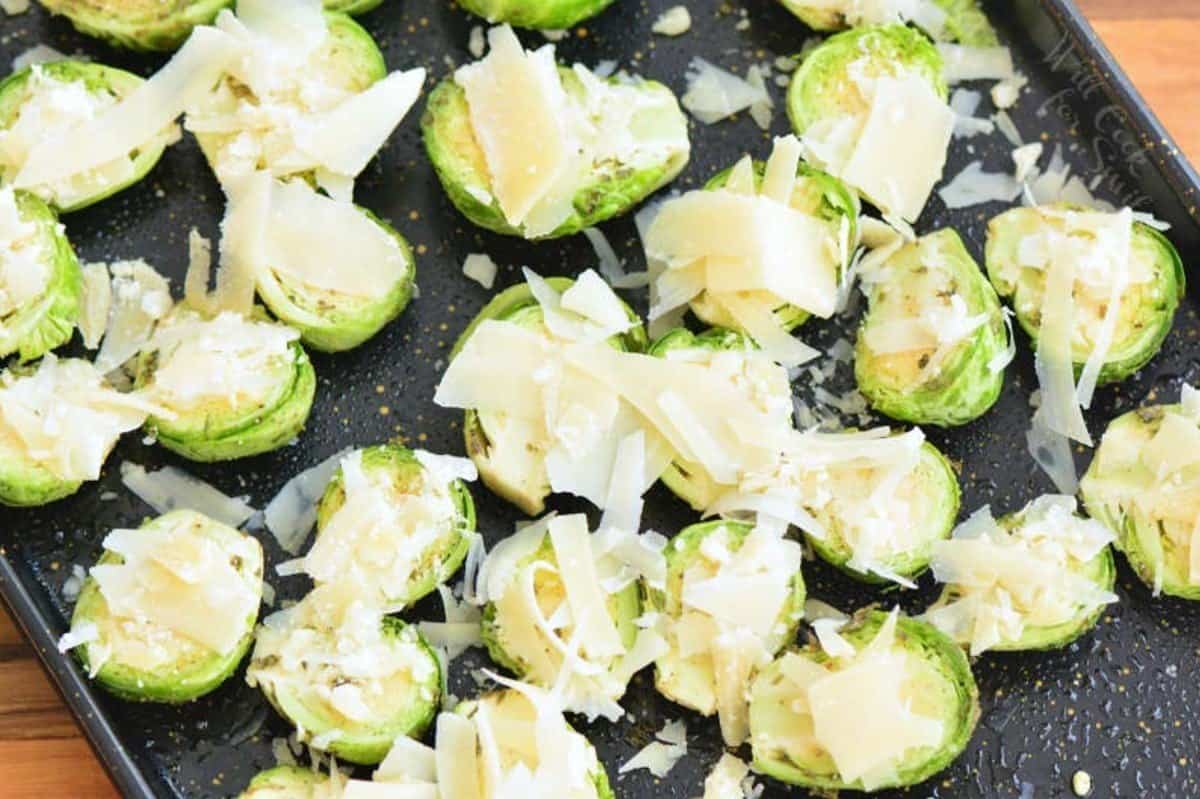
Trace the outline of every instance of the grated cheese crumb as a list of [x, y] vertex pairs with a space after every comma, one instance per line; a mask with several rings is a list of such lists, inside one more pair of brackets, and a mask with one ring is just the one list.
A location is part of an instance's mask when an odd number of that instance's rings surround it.
[[675, 37], [685, 33], [691, 28], [691, 18], [687, 7], [682, 5], [676, 5], [663, 12], [654, 22], [651, 30], [656, 34]]

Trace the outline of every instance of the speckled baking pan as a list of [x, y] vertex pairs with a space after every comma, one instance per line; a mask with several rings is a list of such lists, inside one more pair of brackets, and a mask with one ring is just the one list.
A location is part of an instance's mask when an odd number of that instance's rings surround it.
[[[985, 714], [969, 750], [951, 769], [918, 789], [886, 796], [955, 797], [1069, 797], [1071, 775], [1085, 769], [1100, 797], [1200, 797], [1200, 604], [1157, 599], [1122, 565], [1118, 604], [1110, 608], [1095, 631], [1060, 653], [987, 656], [976, 665]], [[537, 245], [488, 235], [464, 222], [446, 200], [420, 147], [416, 109], [363, 177], [358, 200], [394, 224], [416, 247], [420, 298], [378, 337], [351, 353], [313, 356], [320, 383], [310, 427], [295, 446], [233, 465], [179, 464], [231, 494], [248, 494], [260, 507], [295, 473], [344, 447], [375, 443], [398, 435], [421, 447], [461, 454], [459, 414], [434, 407], [431, 398], [452, 341], [489, 295], [459, 271], [466, 254], [484, 250], [502, 264], [501, 283], [516, 282], [522, 264], [546, 274], [572, 275], [595, 262], [584, 237]], [[213, 695], [181, 708], [126, 704], [93, 689], [72, 661], [53, 648], [71, 613], [61, 589], [74, 564], [90, 564], [107, 529], [134, 524], [150, 511], [121, 487], [116, 466], [125, 459], [154, 468], [177, 459], [131, 434], [120, 444], [103, 479], [69, 499], [40, 510], [0, 512], [0, 591], [34, 645], [126, 797], [219, 797], [236, 795], [255, 772], [274, 763], [269, 742], [290, 732], [239, 674]], [[987, 9], [1032, 85], [1012, 115], [1025, 138], [1063, 143], [1067, 161], [1101, 197], [1153, 213], [1174, 226], [1171, 237], [1189, 265], [1200, 264], [1200, 182], [1069, 0], [993, 0]], [[609, 58], [683, 91], [685, 66], [694, 54], [735, 70], [797, 52], [811, 33], [771, 0], [693, 0], [691, 33], [675, 39], [651, 38], [649, 25], [672, 0], [621, 0], [559, 43], [561, 56], [590, 63]], [[145, 257], [181, 285], [190, 227], [214, 237], [224, 204], [219, 190], [194, 142], [171, 147], [148, 181], [66, 221], [71, 239], [86, 260]], [[985, 503], [1005, 512], [1052, 488], [1024, 451], [1029, 394], [1036, 382], [1025, 340], [1000, 402], [984, 419], [958, 432], [929, 434], [960, 466], [967, 511]], [[721, 750], [716, 721], [689, 717], [690, 753], [662, 783], [642, 771], [616, 778], [616, 769], [667, 719], [687, 714], [656, 696], [645, 673], [630, 690], [625, 722], [583, 726], [608, 765], [622, 798], [699, 796], [704, 774]], [[361, 20], [383, 46], [391, 69], [424, 65], [435, 79], [469, 58], [465, 44], [475, 20], [445, 0], [388, 0]], [[1200, 379], [1200, 303], [1192, 292], [1161, 355], [1135, 380], [1100, 391], [1089, 420], [1094, 428], [1145, 401], [1176, 398], [1180, 381]], [[36, 9], [21, 17], [0, 18], [0, 64], [39, 42], [149, 74], [157, 62], [106, 49]], [[693, 128], [694, 157], [677, 187], [694, 187], [747, 150], [764, 157], [771, 140], [747, 118]], [[865, 589], [816, 561], [804, 566], [811, 594], [848, 609], [879, 601], [918, 610], [932, 599], [932, 588], [902, 593]], [[958, 228], [978, 257], [993, 205], [948, 213], [935, 197], [918, 226], [923, 232], [948, 225]], [[954, 142], [948, 173], [979, 157], [990, 171], [1009, 170], [1009, 146], [998, 138]], [[647, 501], [646, 524], [670, 534], [695, 520], [690, 510], [657, 487]], [[476, 492], [481, 529], [490, 543], [510, 533], [516, 512], [480, 488]], [[640, 268], [632, 220], [623, 218], [603, 227], [632, 268]], [[852, 329], [852, 317], [805, 327], [810, 344], [828, 345]], [[455, 694], [468, 696], [475, 689], [467, 673], [484, 661], [470, 652], [456, 666]], [[301, 578], [277, 581], [281, 598], [297, 597], [307, 589]], [[784, 797], [801, 793], [766, 780], [764, 797]], [[422, 602], [407, 615], [432, 618], [440, 610]], [[773, 134], [787, 130], [785, 115], [777, 109]], [[836, 379], [847, 389], [853, 378], [844, 366]], [[272, 563], [283, 554], [264, 540]]]

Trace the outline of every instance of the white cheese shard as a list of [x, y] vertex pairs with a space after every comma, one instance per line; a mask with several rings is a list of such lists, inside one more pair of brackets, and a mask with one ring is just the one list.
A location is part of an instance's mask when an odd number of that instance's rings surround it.
[[653, 23], [651, 28], [652, 32], [661, 35], [673, 37], [686, 33], [691, 28], [691, 17], [688, 8], [683, 5], [677, 5], [669, 8], [660, 14]]
[[102, 374], [86, 361], [71, 359], [60, 360], [52, 354], [46, 354], [33, 374], [21, 378], [8, 371], [0, 376], [0, 441], [9, 457], [27, 458], [65, 481], [97, 480], [104, 461], [121, 434], [140, 427], [150, 412], [160, 410], [138, 394], [123, 394], [113, 389], [105, 382]]
[[743, 783], [749, 774], [749, 766], [739, 758], [725, 751], [709, 773], [704, 781], [704, 793], [702, 799], [746, 799], [746, 794], [743, 788]]
[[972, 161], [960, 173], [939, 189], [938, 194], [948, 209], [960, 209], [991, 202], [1013, 202], [1021, 193], [1021, 185], [1013, 176], [1003, 173], [991, 173], [985, 172], [981, 161]]
[[465, 717], [451, 713], [441, 713], [436, 722], [436, 745], [435, 766], [437, 781], [441, 795], [458, 799], [486, 799], [480, 793], [477, 737], [475, 725]]
[[712, 64], [700, 57], [693, 57], [687, 72], [687, 89], [681, 100], [683, 107], [704, 124], [714, 124], [752, 106], [764, 104], [769, 108], [771, 100], [761, 79], [752, 83]]
[[140, 351], [150, 339], [158, 322], [171, 311], [173, 305], [168, 280], [145, 261], [118, 261], [107, 266], [112, 276], [110, 309], [103, 340], [95, 360], [96, 368], [106, 374], [121, 366]]
[[11, 16], [22, 14], [28, 11], [31, 6], [31, 0], [0, 0], [0, 10]]
[[235, 48], [227, 36], [212, 28], [200, 27], [163, 68], [105, 111], [66, 129], [57, 131], [33, 143], [14, 180], [15, 187], [36, 190], [124, 159], [162, 135], [183, 111], [207, 93], [234, 56]]
[[192, 309], [207, 312], [211, 310], [208, 286], [212, 268], [212, 250], [211, 241], [198, 232], [194, 227], [189, 233], [188, 241], [189, 263], [185, 278], [185, 300]]
[[686, 725], [682, 720], [667, 721], [661, 730], [655, 734], [655, 738], [619, 767], [619, 773], [624, 774], [637, 769], [645, 769], [659, 779], [665, 778], [680, 759], [687, 754]]
[[583, 654], [598, 658], [619, 656], [625, 650], [608, 610], [605, 593], [599, 584], [586, 517], [577, 515], [555, 517], [550, 522], [548, 532], [551, 540], [567, 597], [567, 603], [576, 625], [576, 634], [582, 638]]
[[1037, 171], [1037, 164], [1043, 152], [1044, 146], [1040, 141], [1030, 144], [1015, 148], [1012, 153], [1015, 170], [1014, 179], [1019, 183], [1023, 183]]
[[993, 103], [997, 109], [1004, 110], [1011, 108], [1016, 105], [1020, 97], [1020, 93], [1029, 82], [1028, 77], [1018, 72], [1011, 77], [1005, 78], [994, 85], [990, 92]]
[[[12, 63], [12, 71], [17, 72], [34, 65], [67, 60], [74, 58], [45, 44], [38, 44], [16, 55]], [[87, 60], [81, 56], [75, 56], [80, 60]]]
[[315, 524], [317, 506], [330, 480], [336, 472], [347, 451], [343, 450], [291, 478], [270, 501], [264, 510], [265, 525], [285, 552], [294, 555], [299, 554], [305, 540]]
[[451, 662], [469, 648], [482, 645], [481, 630], [481, 613], [478, 607], [471, 603], [457, 600], [451, 590], [444, 585], [438, 585], [438, 591], [443, 605], [445, 622], [436, 622], [422, 621], [419, 625], [421, 632], [431, 644], [444, 650], [447, 662]]
[[45, 251], [43, 232], [36, 223], [24, 221], [18, 205], [15, 193], [10, 186], [0, 189], [0, 343], [7, 351], [15, 348], [11, 333], [4, 328], [8, 317], [35, 303], [45, 292], [51, 280], [54, 253]]
[[238, 528], [247, 522], [257, 511], [242, 498], [228, 496], [214, 487], [178, 468], [169, 466], [153, 471], [147, 471], [144, 467], [126, 460], [120, 467], [121, 481], [126, 487], [160, 514], [179, 509], [193, 510], [230, 527]]
[[472, 253], [467, 255], [462, 267], [462, 271], [465, 276], [474, 281], [484, 288], [489, 290], [493, 288], [498, 269], [497, 264], [489, 255], [482, 253]]
[[978, 80], [1001, 80], [1012, 79], [1015, 75], [1011, 50], [1002, 46], [986, 47], [976, 47], [946, 43], [938, 43], [937, 47], [943, 58], [945, 79], [950, 83]]
[[599, 272], [612, 287], [617, 289], [636, 288], [646, 285], [649, 280], [648, 272], [626, 273], [622, 260], [618, 256], [605, 235], [599, 228], [589, 227], [582, 231], [597, 255]]
[[472, 127], [485, 159], [491, 179], [491, 190], [510, 225], [525, 225], [527, 234], [534, 237], [554, 230], [570, 213], [571, 192], [562, 189], [578, 168], [573, 153], [574, 143], [567, 119], [568, 102], [554, 59], [554, 48], [548, 45], [530, 54], [524, 50], [510, 27], [504, 25], [488, 30], [489, 54], [481, 61], [461, 67], [455, 72], [455, 81], [465, 91]]

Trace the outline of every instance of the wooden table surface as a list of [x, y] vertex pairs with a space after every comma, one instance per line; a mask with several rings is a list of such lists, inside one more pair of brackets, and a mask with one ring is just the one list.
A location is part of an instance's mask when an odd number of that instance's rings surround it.
[[[34, 655], [6, 615], [0, 611], [0, 795], [8, 799], [105, 799], [119, 796], [79, 732], [69, 712], [41, 670]], [[1077, 0], [1093, 24], [1193, 163], [1200, 164], [1200, 30], [1200, 0]]]

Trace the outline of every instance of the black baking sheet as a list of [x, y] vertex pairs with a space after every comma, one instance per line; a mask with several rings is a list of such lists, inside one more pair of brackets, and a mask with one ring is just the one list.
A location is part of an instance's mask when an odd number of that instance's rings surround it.
[[[489, 252], [501, 266], [500, 287], [516, 281], [524, 264], [546, 275], [573, 275], [596, 262], [583, 236], [537, 245], [487, 234], [466, 223], [448, 203], [419, 144], [419, 104], [360, 182], [357, 200], [393, 223], [416, 248], [420, 297], [384, 333], [352, 353], [313, 356], [320, 383], [309, 428], [295, 445], [246, 461], [205, 466], [182, 461], [131, 433], [119, 445], [102, 480], [45, 509], [0, 511], [0, 593], [34, 644], [121, 791], [129, 797], [219, 797], [236, 795], [258, 770], [275, 764], [269, 742], [291, 730], [237, 674], [213, 695], [182, 708], [128, 704], [92, 689], [73, 662], [53, 649], [71, 614], [61, 590], [74, 564], [90, 565], [108, 529], [135, 524], [152, 511], [121, 487], [117, 465], [127, 459], [151, 468], [172, 463], [262, 507], [290, 476], [347, 446], [365, 446], [399, 435], [413, 446], [462, 454], [459, 413], [436, 408], [430, 400], [453, 340], [490, 295], [460, 273], [469, 252]], [[1091, 773], [1097, 797], [1199, 797], [1200, 605], [1152, 597], [1123, 564], [1119, 576], [1120, 603], [1107, 610], [1097, 630], [1062, 652], [986, 656], [975, 666], [983, 703], [983, 719], [968, 750], [951, 768], [921, 787], [884, 796], [959, 797], [1069, 797], [1071, 775], [1079, 768]], [[1062, 144], [1067, 162], [1106, 199], [1153, 213], [1175, 226], [1170, 235], [1190, 268], [1200, 257], [1196, 177], [1069, 0], [994, 0], [987, 10], [1032, 84], [1011, 114], [1027, 140]], [[575, 29], [558, 44], [561, 58], [591, 64], [606, 58], [684, 91], [686, 66], [694, 54], [743, 74], [749, 64], [796, 53], [812, 33], [771, 0], [691, 1], [692, 31], [676, 39], [650, 36], [651, 23], [673, 0], [618, 0], [607, 12]], [[189, 228], [215, 238], [223, 207], [221, 192], [191, 138], [169, 150], [147, 181], [64, 221], [82, 259], [102, 260], [144, 257], [182, 286]], [[694, 797], [721, 750], [718, 727], [657, 697], [645, 672], [631, 686], [622, 722], [586, 725], [622, 797]], [[930, 438], [961, 466], [965, 513], [987, 502], [1003, 513], [1052, 488], [1024, 451], [1029, 393], [1036, 385], [1029, 347], [1024, 339], [999, 404], [984, 419], [954, 432], [929, 431]], [[482, 22], [441, 0], [388, 0], [360, 21], [377, 37], [391, 69], [425, 66], [436, 79], [466, 60], [469, 30]], [[1097, 435], [1106, 420], [1145, 401], [1175, 400], [1181, 381], [1200, 379], [1199, 306], [1192, 291], [1160, 356], [1136, 378], [1099, 392], [1089, 422]], [[0, 65], [39, 42], [147, 74], [161, 61], [107, 49], [36, 8], [24, 16], [0, 19]], [[765, 158], [771, 139], [744, 116], [712, 126], [692, 124], [693, 159], [675, 188], [694, 188], [747, 150]], [[880, 591], [854, 583], [817, 561], [803, 567], [810, 594], [850, 610], [877, 601], [919, 611], [935, 594], [927, 577], [917, 592]], [[668, 718], [688, 720], [690, 754], [662, 782], [641, 771], [617, 777], [617, 770]], [[935, 197], [917, 228], [922, 232], [953, 225], [980, 257], [987, 218], [1003, 209], [995, 204], [948, 213]], [[947, 175], [980, 157], [990, 171], [1008, 171], [1010, 145], [998, 135], [954, 142]], [[645, 524], [669, 534], [697, 519], [659, 486], [649, 494]], [[475, 486], [480, 528], [490, 543], [510, 533], [518, 512]], [[602, 226], [631, 269], [643, 268], [631, 218]], [[853, 330], [853, 317], [806, 325], [804, 339], [824, 347]], [[461, 697], [474, 693], [471, 671], [487, 663], [474, 651], [455, 663], [452, 690]], [[303, 578], [274, 579], [280, 598], [298, 598], [307, 588]], [[772, 134], [787, 132], [782, 88], [770, 86], [777, 103]], [[436, 602], [425, 601], [404, 615], [410, 619], [439, 617]], [[766, 780], [764, 797], [804, 793]], [[842, 391], [852, 384], [851, 370], [843, 365], [832, 387]], [[287, 557], [265, 539], [271, 563]], [[551, 502], [559, 510], [583, 509], [582, 503]], [[644, 311], [644, 297], [634, 291], [629, 298]]]

